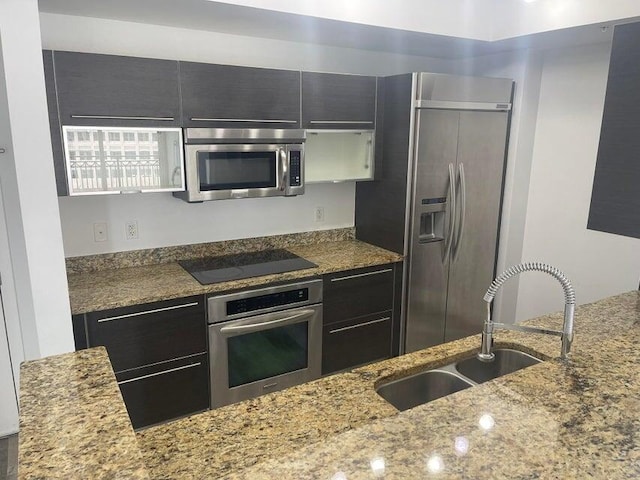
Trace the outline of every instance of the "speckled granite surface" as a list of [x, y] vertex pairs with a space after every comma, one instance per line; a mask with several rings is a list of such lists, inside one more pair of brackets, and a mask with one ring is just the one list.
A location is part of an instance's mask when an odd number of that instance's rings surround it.
[[71, 310], [75, 314], [208, 293], [233, 290], [310, 277], [332, 272], [402, 261], [402, 256], [356, 240], [346, 240], [314, 244], [289, 246], [288, 250], [318, 265], [318, 267], [273, 275], [245, 279], [208, 285], [202, 285], [175, 262], [81, 273], [68, 275]]
[[355, 227], [307, 232], [215, 242], [129, 251], [66, 258], [66, 266], [68, 274], [74, 274], [113, 269], [134, 267], [174, 262], [182, 260], [239, 253], [281, 248], [287, 248], [292, 246], [352, 240], [355, 238]]
[[[640, 478], [640, 334], [640, 294], [631, 292], [576, 309], [576, 336], [571, 361], [556, 360], [561, 345], [557, 337], [504, 331], [496, 334], [497, 345], [514, 346], [549, 360], [543, 363], [401, 413], [384, 403], [374, 391], [374, 384], [471, 355], [479, 346], [479, 337], [468, 338], [379, 363], [256, 399], [139, 432], [137, 437], [152, 478], [305, 479], [417, 478], [510, 479], [631, 479]], [[558, 328], [562, 322], [560, 313], [526, 323]]]
[[21, 367], [19, 452], [18, 478], [22, 480], [35, 479], [150, 479], [144, 464], [105, 349], [100, 347], [92, 349], [23, 363]]
[[[151, 479], [354, 479], [377, 478], [393, 479], [436, 478], [469, 479], [640, 479], [640, 292], [632, 292], [577, 308], [575, 346], [568, 362], [557, 360], [561, 344], [556, 337], [512, 332], [496, 332], [496, 346], [512, 346], [535, 354], [549, 361], [401, 413], [376, 396], [374, 385], [469, 356], [478, 349], [479, 337], [471, 337], [375, 364], [255, 399], [137, 432], [139, 450], [134, 443], [115, 382], [103, 351], [71, 354], [24, 365], [21, 392], [20, 478], [146, 478], [143, 461]], [[563, 320], [559, 313], [525, 323], [558, 328]]]

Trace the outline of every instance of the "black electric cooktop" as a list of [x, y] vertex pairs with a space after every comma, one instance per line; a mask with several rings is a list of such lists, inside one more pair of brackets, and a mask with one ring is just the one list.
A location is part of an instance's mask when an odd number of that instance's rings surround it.
[[317, 267], [317, 265], [283, 249], [245, 253], [180, 261], [178, 263], [197, 280], [204, 285], [234, 280], [280, 273]]

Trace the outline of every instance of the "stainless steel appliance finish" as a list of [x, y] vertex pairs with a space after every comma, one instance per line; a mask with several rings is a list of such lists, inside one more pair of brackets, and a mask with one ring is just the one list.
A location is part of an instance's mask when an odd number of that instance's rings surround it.
[[265, 129], [232, 129], [190, 128], [185, 130], [186, 191], [173, 193], [178, 197], [190, 202], [236, 198], [279, 196], [296, 196], [304, 193], [304, 143], [306, 136], [305, 130]]
[[[481, 332], [482, 322], [478, 317], [485, 286], [494, 277], [510, 106], [513, 84], [512, 80], [417, 74], [413, 114], [414, 120], [413, 155], [410, 163], [413, 169], [413, 185], [411, 193], [408, 275], [406, 307], [405, 351], [410, 352]], [[459, 87], [452, 90], [451, 84]]]
[[209, 297], [208, 305], [211, 393], [211, 407], [214, 408], [251, 398], [319, 378], [321, 374], [322, 308], [322, 280], [308, 281], [224, 295]]

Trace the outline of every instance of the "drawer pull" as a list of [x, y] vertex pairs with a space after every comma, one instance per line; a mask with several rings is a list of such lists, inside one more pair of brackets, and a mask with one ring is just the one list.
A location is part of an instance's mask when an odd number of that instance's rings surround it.
[[127, 314], [99, 319], [98, 323], [106, 322], [116, 320], [138, 316], [166, 311], [169, 311], [182, 308], [186, 308], [194, 306], [198, 306], [199, 302], [193, 302], [191, 303], [161, 308], [145, 311], [135, 313]]
[[166, 117], [144, 116], [122, 116], [100, 115], [70, 115], [71, 117], [77, 119], [89, 119], [112, 120], [137, 120], [160, 121], [171, 121], [175, 120], [174, 117]]
[[333, 120], [312, 120], [308, 122], [311, 124], [334, 124], [338, 125], [343, 124], [372, 124], [375, 122], [371, 121], [349, 120], [345, 121]]
[[282, 123], [295, 124], [299, 122], [297, 120], [277, 119], [245, 119], [223, 118], [207, 118], [191, 117], [190, 120], [193, 121], [221, 122], [230, 122], [253, 123]]
[[381, 270], [380, 270], [358, 274], [357, 274], [341, 277], [332, 278], [330, 282], [336, 282], [341, 281], [358, 278], [374, 275], [391, 272], [393, 269], [389, 268]]
[[391, 319], [389, 318], [391, 317], [385, 317], [383, 318], [366, 322], [350, 326], [334, 329], [329, 331], [330, 334], [338, 333], [341, 332], [358, 328], [378, 323], [381, 323]]
[[119, 386], [120, 385], [153, 377], [182, 370], [199, 366], [203, 363], [199, 362], [197, 363], [191, 364], [162, 371], [146, 375], [144, 375], [130, 379], [117, 382]]

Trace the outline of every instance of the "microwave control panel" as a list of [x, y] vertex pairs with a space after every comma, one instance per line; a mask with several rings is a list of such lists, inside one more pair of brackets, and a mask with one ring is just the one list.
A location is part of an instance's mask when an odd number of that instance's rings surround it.
[[290, 171], [290, 186], [301, 186], [301, 151], [297, 150], [292, 150], [294, 151], [290, 151], [289, 165]]

